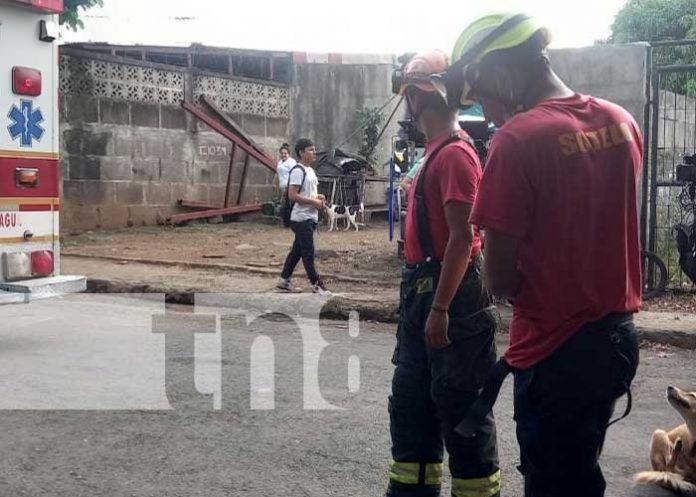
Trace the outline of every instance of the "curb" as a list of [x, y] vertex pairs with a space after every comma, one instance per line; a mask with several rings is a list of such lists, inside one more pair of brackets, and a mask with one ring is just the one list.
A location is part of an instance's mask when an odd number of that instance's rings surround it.
[[[322, 310], [320, 316], [327, 319], [348, 320], [351, 313], [358, 312], [362, 320], [389, 323], [398, 323], [398, 303], [357, 300], [337, 296], [329, 300]], [[169, 288], [160, 288], [143, 283], [133, 283], [113, 281], [101, 279], [87, 279], [87, 293], [156, 293], [165, 295], [165, 304], [194, 305], [194, 293], [205, 293], [204, 289], [173, 290]]]
[[[343, 320], [348, 320], [351, 313], [358, 312], [362, 320], [393, 324], [398, 323], [398, 302], [385, 302], [351, 299], [343, 297], [333, 297], [324, 307], [321, 312], [321, 317], [328, 319]], [[87, 279], [87, 292], [92, 293], [158, 293], [165, 294], [165, 302], [171, 304], [194, 305], [194, 293], [200, 292], [196, 289], [189, 289], [181, 291], [154, 287], [150, 285], [124, 282], [117, 282], [99, 279]], [[696, 332], [689, 332], [670, 329], [648, 328], [644, 326], [637, 326], [638, 335], [641, 341], [666, 345], [689, 350], [696, 350]], [[509, 309], [503, 308], [501, 313], [503, 326], [507, 328], [511, 314]]]

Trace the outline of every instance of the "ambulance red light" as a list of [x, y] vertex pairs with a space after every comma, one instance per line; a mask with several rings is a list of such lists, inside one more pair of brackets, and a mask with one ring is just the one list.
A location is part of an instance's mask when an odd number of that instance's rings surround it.
[[37, 277], [43, 277], [50, 276], [54, 271], [54, 256], [52, 251], [35, 251], [31, 253], [31, 262], [32, 276]]
[[38, 10], [49, 13], [59, 14], [63, 12], [64, 8], [64, 0], [14, 0], [18, 3], [28, 5]]
[[23, 67], [15, 66], [12, 71], [13, 77], [13, 92], [18, 95], [37, 96], [41, 95], [42, 87], [42, 80], [41, 73], [39, 70]]

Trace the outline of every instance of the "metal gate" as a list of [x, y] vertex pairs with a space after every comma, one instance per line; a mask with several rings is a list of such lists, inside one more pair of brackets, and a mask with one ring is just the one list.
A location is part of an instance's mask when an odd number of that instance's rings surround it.
[[654, 43], [648, 50], [648, 104], [645, 115], [645, 132], [646, 152], [641, 219], [641, 246], [657, 254], [667, 266], [669, 287], [673, 289], [693, 289], [691, 282], [679, 268], [679, 256], [673, 231], [674, 225], [687, 220], [693, 214], [692, 210], [683, 206], [680, 200], [684, 189], [683, 183], [678, 182], [676, 176], [677, 165], [683, 164], [684, 156], [696, 153], [696, 39], [687, 41]]

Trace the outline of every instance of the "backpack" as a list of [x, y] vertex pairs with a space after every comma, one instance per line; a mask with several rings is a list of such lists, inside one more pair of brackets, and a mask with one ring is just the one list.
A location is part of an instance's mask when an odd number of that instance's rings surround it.
[[300, 168], [303, 174], [302, 180], [299, 189], [300, 193], [304, 185], [306, 177], [306, 173], [304, 169], [300, 164], [297, 164], [290, 169], [288, 176], [288, 183], [283, 194], [283, 198], [281, 202], [280, 215], [283, 224], [286, 228], [291, 226], [291, 216], [295, 203], [295, 202], [290, 201], [288, 193], [292, 173], [296, 168]]

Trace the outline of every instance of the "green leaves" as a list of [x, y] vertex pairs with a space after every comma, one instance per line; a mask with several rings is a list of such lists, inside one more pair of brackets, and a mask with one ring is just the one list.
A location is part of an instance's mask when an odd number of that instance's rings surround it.
[[60, 25], [67, 25], [69, 29], [76, 31], [84, 28], [84, 22], [80, 19], [81, 11], [97, 6], [103, 6], [103, 0], [64, 0], [64, 11], [60, 16]]
[[611, 41], [615, 43], [625, 43], [641, 41], [657, 41], [696, 38], [696, 0], [629, 0], [622, 10], [618, 13], [612, 26]]
[[363, 131], [361, 147], [357, 153], [369, 160], [377, 145], [377, 140], [379, 135], [380, 127], [384, 120], [384, 116], [378, 107], [365, 107], [356, 111], [356, 120], [359, 126]]

